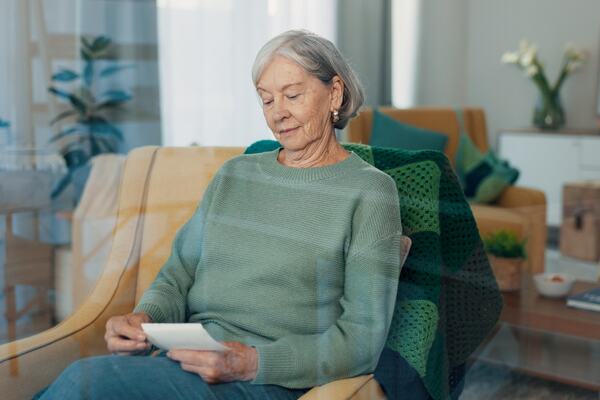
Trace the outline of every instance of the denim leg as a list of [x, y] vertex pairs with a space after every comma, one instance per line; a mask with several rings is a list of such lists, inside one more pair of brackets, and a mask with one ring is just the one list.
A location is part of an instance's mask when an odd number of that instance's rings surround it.
[[54, 399], [68, 400], [75, 399], [167, 399], [182, 400], [193, 399], [197, 400], [248, 399], [274, 399], [279, 400], [296, 399], [306, 392], [303, 390], [293, 390], [273, 385], [253, 385], [247, 382], [237, 382], [211, 385], [207, 384], [197, 375], [183, 371], [178, 363], [165, 357], [123, 356], [99, 356], [80, 360], [70, 365], [47, 390], [42, 396], [41, 400]]

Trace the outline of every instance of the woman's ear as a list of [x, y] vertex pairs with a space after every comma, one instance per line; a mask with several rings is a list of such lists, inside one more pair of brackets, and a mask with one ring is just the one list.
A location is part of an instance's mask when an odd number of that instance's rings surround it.
[[344, 83], [339, 76], [336, 75], [332, 78], [330, 87], [331, 87], [331, 112], [339, 110], [342, 104], [343, 100], [344, 87]]

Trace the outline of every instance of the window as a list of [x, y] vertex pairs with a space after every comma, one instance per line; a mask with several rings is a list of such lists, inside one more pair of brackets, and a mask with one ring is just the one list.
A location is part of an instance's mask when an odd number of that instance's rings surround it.
[[186, 146], [192, 143], [207, 146], [244, 146], [260, 139], [267, 139], [272, 137], [263, 117], [251, 79], [251, 67], [257, 52], [267, 40], [288, 29], [309, 29], [334, 41], [336, 0], [264, 0], [260, 1], [230, 0], [159, 0], [159, 43], [163, 132], [163, 144], [170, 146]]

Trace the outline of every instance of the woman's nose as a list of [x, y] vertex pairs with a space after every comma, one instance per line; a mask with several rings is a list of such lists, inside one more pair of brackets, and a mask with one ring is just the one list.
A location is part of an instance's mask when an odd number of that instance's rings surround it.
[[274, 119], [278, 121], [287, 117], [289, 117], [290, 114], [288, 109], [286, 105], [285, 105], [283, 101], [274, 101], [274, 109], [273, 107], [274, 115], [273, 113]]

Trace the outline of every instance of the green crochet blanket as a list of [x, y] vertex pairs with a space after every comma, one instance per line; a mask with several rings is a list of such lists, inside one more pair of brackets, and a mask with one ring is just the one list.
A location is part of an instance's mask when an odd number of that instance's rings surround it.
[[[502, 306], [502, 298], [484, 250], [474, 218], [458, 181], [445, 155], [435, 151], [411, 151], [398, 149], [373, 147], [360, 144], [342, 144], [345, 148], [394, 178], [398, 189], [403, 230], [412, 240], [412, 247], [402, 270], [394, 314], [386, 346], [400, 354], [418, 372], [433, 399], [445, 399], [449, 397], [453, 371], [464, 364], [469, 356], [477, 348], [497, 322]], [[247, 147], [246, 153], [256, 153], [273, 150], [281, 145], [276, 141], [264, 140]]]

